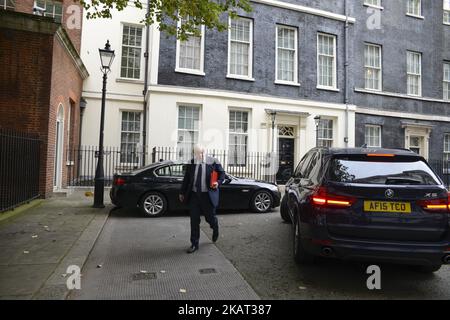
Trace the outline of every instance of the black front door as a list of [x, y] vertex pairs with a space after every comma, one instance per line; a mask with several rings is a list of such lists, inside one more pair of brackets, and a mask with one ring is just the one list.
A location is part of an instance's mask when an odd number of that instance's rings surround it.
[[277, 174], [277, 183], [282, 184], [286, 183], [290, 178], [293, 172], [294, 166], [294, 144], [295, 140], [287, 138], [279, 138], [279, 170]]

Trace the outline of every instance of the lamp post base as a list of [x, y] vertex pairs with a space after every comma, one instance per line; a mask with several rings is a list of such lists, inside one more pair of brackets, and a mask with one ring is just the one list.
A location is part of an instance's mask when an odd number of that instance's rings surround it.
[[99, 159], [97, 170], [97, 176], [98, 176], [95, 180], [94, 195], [94, 199], [93, 208], [103, 208], [105, 207], [104, 202], [104, 185], [103, 164], [103, 160], [101, 156]]

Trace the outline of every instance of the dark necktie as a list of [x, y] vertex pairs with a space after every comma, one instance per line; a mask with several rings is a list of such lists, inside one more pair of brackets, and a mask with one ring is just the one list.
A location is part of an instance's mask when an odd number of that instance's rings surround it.
[[196, 191], [198, 192], [202, 192], [202, 187], [201, 189], [202, 183], [202, 166], [203, 165], [199, 164], [198, 165], [196, 184]]

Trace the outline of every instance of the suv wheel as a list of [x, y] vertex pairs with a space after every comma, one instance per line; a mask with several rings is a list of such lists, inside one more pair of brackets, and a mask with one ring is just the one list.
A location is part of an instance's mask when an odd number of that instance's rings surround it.
[[297, 264], [310, 264], [314, 262], [314, 256], [306, 252], [302, 245], [301, 241], [300, 230], [300, 220], [298, 215], [294, 225], [294, 246], [293, 244], [294, 252], [294, 259]]
[[282, 200], [280, 206], [280, 213], [281, 217], [284, 221], [288, 223], [292, 223], [291, 218], [289, 214], [289, 210], [287, 200], [287, 196], [285, 195]]

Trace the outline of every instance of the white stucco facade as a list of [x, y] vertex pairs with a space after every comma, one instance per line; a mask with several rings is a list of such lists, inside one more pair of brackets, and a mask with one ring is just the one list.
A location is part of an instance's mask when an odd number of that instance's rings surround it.
[[[84, 16], [81, 49], [81, 56], [91, 76], [85, 80], [83, 87], [83, 97], [87, 103], [83, 117], [81, 140], [81, 146], [98, 146], [102, 90], [102, 74], [100, 67], [99, 48], [103, 48], [108, 39], [112, 50], [115, 50], [115, 59], [111, 67], [111, 71], [108, 75], [105, 117], [105, 123], [104, 146], [109, 147], [120, 147], [121, 141], [121, 120], [123, 111], [143, 111], [144, 69], [145, 63], [144, 59], [145, 47], [145, 28], [140, 22], [146, 14], [145, 3], [143, 9], [136, 8], [131, 4], [123, 11], [112, 11], [113, 19], [88, 19]], [[140, 78], [134, 79], [121, 77], [121, 68], [123, 32], [124, 25], [142, 27], [142, 40], [140, 56]], [[159, 31], [156, 26], [151, 26], [149, 37], [149, 70], [148, 83], [153, 85], [157, 82]]]
[[[178, 143], [178, 114], [180, 106], [194, 106], [200, 109], [199, 134], [198, 142], [208, 149], [227, 150], [229, 145], [229, 111], [240, 110], [248, 112], [248, 152], [269, 152], [278, 150], [279, 127], [286, 126], [294, 129], [294, 140], [295, 160], [296, 164], [305, 153], [316, 146], [316, 128], [314, 117], [320, 115], [322, 119], [333, 119], [333, 147], [346, 147], [345, 137], [349, 136], [348, 147], [354, 146], [355, 106], [349, 106], [346, 112], [346, 105], [303, 100], [286, 99], [263, 96], [259, 96], [230, 92], [156, 85], [149, 87], [147, 98], [149, 102], [148, 120], [150, 125], [148, 143], [150, 149], [154, 147], [169, 147], [176, 148]], [[268, 113], [274, 110], [277, 114], [275, 120], [275, 138], [273, 146], [272, 118]], [[345, 123], [346, 113], [348, 113], [348, 124], [349, 132], [347, 133]]]

